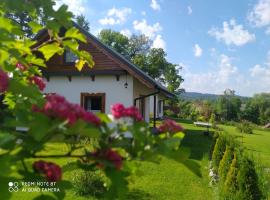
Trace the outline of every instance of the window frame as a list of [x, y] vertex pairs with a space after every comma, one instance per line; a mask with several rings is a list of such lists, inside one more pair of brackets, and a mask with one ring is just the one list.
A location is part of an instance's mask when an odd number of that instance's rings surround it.
[[106, 95], [105, 93], [81, 93], [80, 102], [81, 107], [84, 108], [84, 103], [85, 103], [84, 101], [85, 97], [101, 97], [101, 113], [105, 113], [105, 109]]

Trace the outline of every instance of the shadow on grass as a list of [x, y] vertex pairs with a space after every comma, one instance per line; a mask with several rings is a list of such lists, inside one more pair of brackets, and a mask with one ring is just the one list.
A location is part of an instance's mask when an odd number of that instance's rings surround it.
[[129, 191], [125, 197], [126, 200], [139, 200], [137, 199], [144, 200], [149, 200], [153, 199], [150, 194], [138, 189], [134, 189], [134, 190]]
[[[192, 159], [196, 160], [201, 161], [204, 155], [209, 153], [211, 148], [212, 142], [212, 138], [203, 134], [203, 131], [199, 130], [194, 130], [190, 129], [186, 131], [186, 134], [182, 142], [181, 143], [181, 147], [184, 147], [190, 149], [190, 153], [189, 158]], [[210, 135], [212, 134], [210, 131]]]

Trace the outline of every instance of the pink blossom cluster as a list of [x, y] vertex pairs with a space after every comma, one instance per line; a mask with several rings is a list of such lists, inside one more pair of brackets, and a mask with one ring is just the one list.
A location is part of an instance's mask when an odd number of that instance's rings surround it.
[[8, 73], [6, 73], [0, 69], [0, 93], [2, 93], [6, 91], [8, 87], [9, 83], [9, 78], [7, 74]]
[[169, 132], [170, 133], [174, 133], [179, 132], [184, 130], [184, 129], [181, 125], [177, 124], [174, 120], [169, 119], [165, 119], [167, 120], [164, 120], [162, 124], [158, 127], [158, 131], [161, 133]]
[[[115, 151], [110, 148], [109, 149], [101, 150], [99, 150], [93, 153], [92, 155], [98, 159], [103, 160], [105, 160], [113, 163], [114, 167], [118, 170], [120, 170], [122, 166], [122, 157]], [[98, 165], [100, 168], [104, 168], [104, 167], [103, 163], [98, 163]]]
[[69, 103], [64, 97], [56, 94], [51, 94], [46, 96], [47, 101], [44, 106], [40, 109], [35, 106], [33, 108], [34, 111], [41, 112], [50, 117], [53, 117], [62, 119], [67, 120], [70, 125], [74, 124], [76, 121], [80, 119], [84, 121], [96, 125], [94, 126], [99, 126], [101, 123], [101, 121], [97, 116], [90, 112], [85, 111], [83, 108], [76, 104]]
[[38, 86], [38, 87], [42, 92], [46, 86], [45, 82], [43, 81], [42, 77], [36, 76], [34, 76], [30, 78], [30, 81]]
[[21, 71], [25, 71], [26, 70], [26, 66], [25, 66], [22, 64], [18, 62], [16, 65], [16, 68], [20, 70]]
[[45, 175], [46, 179], [51, 182], [53, 182], [61, 180], [62, 175], [62, 171], [60, 167], [56, 164], [51, 162], [48, 162], [41, 160], [37, 161], [36, 160], [33, 164], [33, 169], [37, 172]]
[[111, 108], [112, 116], [113, 114], [114, 118], [118, 119], [124, 117], [130, 117], [137, 121], [142, 121], [143, 119], [137, 108], [138, 107], [133, 106], [125, 108], [123, 104], [114, 104]]

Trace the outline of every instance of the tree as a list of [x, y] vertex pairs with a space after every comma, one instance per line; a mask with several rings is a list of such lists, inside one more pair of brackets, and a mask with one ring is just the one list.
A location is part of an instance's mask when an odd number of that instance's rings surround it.
[[101, 41], [109, 46], [125, 57], [128, 58], [129, 56], [128, 52], [129, 46], [129, 41], [128, 37], [125, 36], [119, 32], [108, 29], [105, 29], [101, 31], [98, 36]]
[[76, 19], [75, 17], [77, 24], [78, 22], [78, 25], [85, 29], [85, 30], [89, 32], [90, 30], [90, 26], [88, 21], [85, 16], [81, 14], [81, 15], [76, 16]]
[[149, 38], [144, 35], [133, 35], [129, 38], [125, 36], [118, 32], [110, 30], [102, 30], [99, 35], [100, 40], [108, 45], [131, 61], [139, 67], [145, 72], [153, 78], [159, 81], [167, 86], [168, 90], [175, 93], [179, 93], [182, 91], [179, 87], [183, 80], [179, 73], [180, 67], [176, 65], [169, 62], [166, 58], [166, 52], [161, 48], [151, 48], [153, 42]]

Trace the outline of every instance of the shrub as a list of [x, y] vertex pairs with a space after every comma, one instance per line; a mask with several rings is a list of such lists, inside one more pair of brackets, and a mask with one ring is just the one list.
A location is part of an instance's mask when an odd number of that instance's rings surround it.
[[92, 171], [76, 170], [76, 171], [74, 174], [73, 183], [76, 194], [83, 196], [93, 196], [97, 197], [100, 196], [106, 192], [106, 181], [104, 175], [103, 177], [100, 171]]
[[233, 147], [229, 146], [230, 145], [226, 145], [226, 149], [221, 161], [220, 160], [220, 164], [218, 170], [218, 174], [220, 178], [220, 179], [222, 182], [226, 180], [223, 179], [226, 179], [227, 174], [230, 168], [231, 163], [233, 159], [234, 154]]
[[262, 199], [262, 193], [259, 187], [259, 183], [257, 174], [255, 168], [254, 162], [245, 156], [242, 160], [240, 167], [239, 172], [237, 176], [237, 180], [239, 187], [239, 199], [248, 200], [255, 200]]
[[250, 122], [249, 122], [245, 120], [240, 123], [236, 125], [237, 130], [241, 132], [241, 133], [252, 134], [253, 134], [253, 128]]
[[212, 156], [213, 167], [215, 171], [217, 171], [219, 166], [220, 161], [222, 158], [225, 151], [226, 145], [226, 141], [225, 137], [221, 136], [219, 136], [216, 141], [214, 149]]
[[228, 172], [224, 185], [224, 187], [222, 193], [226, 200], [227, 199], [237, 199], [237, 197], [235, 195], [238, 190], [237, 173], [238, 175], [238, 157], [236, 152], [235, 151], [233, 158], [233, 159]]

